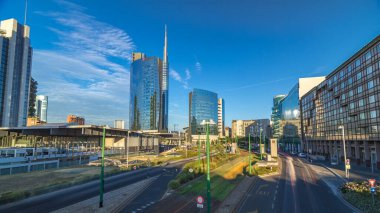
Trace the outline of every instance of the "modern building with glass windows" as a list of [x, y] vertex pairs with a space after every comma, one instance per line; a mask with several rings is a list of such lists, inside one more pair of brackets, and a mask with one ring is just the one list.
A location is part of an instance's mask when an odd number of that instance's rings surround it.
[[278, 126], [277, 137], [279, 139], [279, 143], [283, 148], [285, 150], [300, 151], [301, 130], [300, 109], [300, 97], [309, 91], [323, 81], [326, 77], [310, 77], [308, 78], [299, 78], [295, 86], [291, 89], [286, 97], [280, 101], [279, 105], [280, 105], [278, 113], [280, 114], [280, 118], [278, 122]]
[[271, 118], [272, 132], [272, 136], [275, 138], [279, 138], [280, 136], [280, 128], [281, 112], [281, 101], [287, 96], [285, 95], [278, 95], [273, 98], [273, 104]]
[[47, 122], [47, 118], [48, 102], [48, 96], [41, 95], [37, 95], [36, 97], [35, 108], [36, 112], [36, 116], [38, 117], [40, 121]]
[[328, 75], [324, 81], [303, 96], [301, 100], [302, 130], [302, 149], [311, 153], [325, 156], [333, 161], [338, 161], [343, 159], [343, 135], [342, 127], [344, 128], [347, 154], [347, 158], [358, 164], [364, 164], [369, 167], [376, 164], [378, 169], [380, 169], [380, 139], [379, 135], [380, 121], [380, 41], [380, 36], [378, 36]]
[[167, 36], [166, 25], [165, 28], [164, 61], [157, 57], [148, 57], [143, 53], [133, 53], [130, 74], [130, 93], [129, 128], [133, 130], [167, 132], [168, 130], [168, 94], [169, 96], [168, 87], [168, 65], [169, 67], [167, 52]]
[[218, 101], [218, 131], [219, 137], [224, 137], [225, 135], [225, 128], [224, 130], [225, 124], [225, 105], [224, 100], [223, 98], [219, 98]]
[[191, 135], [205, 135], [206, 131], [205, 126], [201, 125], [201, 122], [204, 120], [208, 121], [213, 120], [215, 123], [215, 125], [210, 125], [210, 135], [218, 135], [217, 120], [218, 122], [218, 96], [216, 93], [205, 90], [199, 89], [193, 89], [193, 91], [189, 93], [189, 126]]
[[19, 24], [16, 19], [10, 19], [1, 21], [0, 26], [0, 126], [5, 127], [17, 127], [26, 126], [29, 100], [29, 88], [31, 77], [32, 49], [30, 45], [30, 30], [29, 26]]
[[135, 130], [159, 130], [160, 101], [160, 71], [162, 68], [162, 63], [161, 59], [154, 57], [145, 57], [144, 53], [141, 58], [132, 57], [138, 59], [132, 62], [130, 72], [130, 115], [129, 119], [130, 123], [130, 129]]

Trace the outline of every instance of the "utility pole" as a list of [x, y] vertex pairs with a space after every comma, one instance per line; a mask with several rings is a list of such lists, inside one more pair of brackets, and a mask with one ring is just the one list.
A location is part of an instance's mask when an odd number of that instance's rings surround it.
[[199, 172], [201, 167], [200, 166], [200, 135], [198, 135], [198, 170]]
[[250, 133], [249, 134], [249, 149], [248, 147], [249, 155], [249, 173], [252, 174], [252, 170], [251, 157], [251, 146]]
[[260, 147], [259, 145], [260, 149], [259, 147], [260, 151], [261, 159], [261, 161], [263, 157], [262, 148], [262, 142], [261, 138], [262, 136], [261, 137], [262, 133], [262, 128], [260, 128]]
[[100, 183], [100, 195], [99, 208], [102, 208], [103, 206], [103, 202], [104, 186], [104, 155], [105, 139], [105, 125], [103, 128], [102, 149], [101, 156], [101, 166]]
[[211, 213], [211, 190], [210, 173], [210, 148], [209, 131], [209, 121], [206, 125], [206, 131], [207, 135], [206, 140], [206, 146], [207, 164], [207, 207], [208, 213]]
[[130, 130], [128, 130], [127, 145], [127, 170], [129, 167], [129, 150], [130, 136]]
[[342, 129], [342, 138], [343, 136], [342, 140], [343, 146], [344, 158], [345, 174], [347, 179], [348, 177], [348, 172], [346, 162], [346, 156], [345, 141], [345, 134], [344, 125], [342, 125], [338, 127], [338, 129]]

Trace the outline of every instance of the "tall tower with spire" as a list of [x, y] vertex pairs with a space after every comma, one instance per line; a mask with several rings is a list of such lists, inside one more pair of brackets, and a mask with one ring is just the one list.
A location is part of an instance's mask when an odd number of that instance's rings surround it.
[[168, 130], [168, 89], [169, 85], [168, 78], [168, 72], [169, 66], [167, 48], [167, 26], [165, 25], [164, 45], [163, 56], [162, 70], [161, 77], [161, 108], [160, 113], [161, 111], [160, 120], [160, 130], [163, 132], [167, 132]]

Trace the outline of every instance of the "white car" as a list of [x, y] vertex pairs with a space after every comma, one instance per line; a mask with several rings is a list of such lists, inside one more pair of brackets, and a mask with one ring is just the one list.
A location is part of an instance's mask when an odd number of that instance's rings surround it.
[[302, 158], [306, 158], [306, 153], [299, 153], [298, 156]]

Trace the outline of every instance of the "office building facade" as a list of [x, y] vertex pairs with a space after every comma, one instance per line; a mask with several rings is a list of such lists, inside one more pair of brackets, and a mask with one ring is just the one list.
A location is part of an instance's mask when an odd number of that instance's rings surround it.
[[32, 49], [30, 45], [30, 30], [29, 26], [19, 24], [16, 19], [10, 19], [1, 21], [0, 26], [0, 126], [7, 127], [17, 127], [26, 126], [29, 101], [29, 88], [31, 77]]
[[320, 83], [326, 78], [323, 76], [321, 77], [299, 78], [295, 86], [293, 86], [286, 97], [280, 101], [280, 105], [279, 110], [280, 118], [278, 122], [278, 128], [276, 134], [280, 145], [284, 150], [299, 151], [301, 147], [301, 136], [300, 103], [300, 98], [314, 87]]
[[224, 137], [225, 135], [225, 128], [224, 130], [225, 124], [225, 105], [224, 100], [223, 98], [219, 98], [218, 101], [218, 131], [219, 137]]
[[279, 138], [280, 136], [280, 128], [281, 112], [281, 101], [287, 96], [285, 95], [278, 95], [273, 98], [273, 104], [271, 117], [272, 135], [275, 138]]
[[255, 120], [232, 120], [232, 137], [246, 137], [246, 129], [247, 127], [255, 122]]
[[301, 100], [302, 138], [302, 146], [303, 150], [315, 154], [323, 155], [332, 160], [341, 160], [343, 157], [343, 133], [340, 127], [344, 127], [346, 146], [347, 158], [358, 164], [364, 164], [369, 167], [373, 165], [380, 169], [380, 139], [379, 135], [380, 119], [380, 36], [378, 36], [328, 75], [324, 81], [303, 96]]
[[256, 119], [251, 121], [254, 121], [246, 127], [245, 128], [245, 137], [247, 137], [250, 135], [251, 137], [255, 137], [259, 138], [260, 136], [263, 138], [269, 139], [270, 137], [271, 132], [270, 125], [270, 120], [268, 119]]
[[125, 124], [124, 120], [115, 120], [114, 123], [114, 128], [125, 129]]
[[47, 119], [48, 103], [48, 96], [41, 95], [37, 95], [36, 97], [35, 108], [36, 112], [36, 116], [38, 117], [40, 121], [47, 123]]
[[81, 125], [85, 125], [85, 119], [86, 118], [75, 115], [68, 115], [67, 118], [67, 123], [72, 124]]
[[191, 135], [206, 135], [206, 127], [200, 123], [204, 120], [208, 121], [213, 120], [215, 123], [215, 125], [210, 125], [210, 129], [209, 134], [212, 135], [218, 135], [218, 130], [217, 126], [218, 118], [218, 96], [216, 93], [205, 90], [199, 89], [193, 89], [193, 91], [189, 93], [189, 127]]
[[130, 87], [129, 128], [133, 130], [167, 132], [168, 130], [168, 98], [169, 94], [168, 89], [169, 88], [168, 81], [168, 70], [167, 41], [167, 37], [166, 26], [165, 29], [164, 60], [157, 57], [148, 57], [143, 53], [133, 53], [130, 74]]

